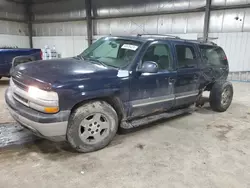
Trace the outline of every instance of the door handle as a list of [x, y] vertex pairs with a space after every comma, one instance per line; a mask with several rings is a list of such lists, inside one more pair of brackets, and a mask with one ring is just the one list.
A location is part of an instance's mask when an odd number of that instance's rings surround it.
[[169, 83], [175, 83], [176, 79], [174, 78], [169, 77], [168, 81], [169, 79]]

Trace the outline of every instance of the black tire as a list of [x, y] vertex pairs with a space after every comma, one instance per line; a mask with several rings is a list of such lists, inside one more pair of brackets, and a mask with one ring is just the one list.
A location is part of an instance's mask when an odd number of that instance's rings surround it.
[[[233, 88], [232, 83], [231, 83], [227, 81], [218, 81], [220, 82], [215, 82], [211, 90], [209, 99], [210, 105], [212, 109], [213, 110], [217, 112], [224, 112], [228, 109], [231, 104], [233, 97]], [[227, 98], [227, 101], [223, 96], [223, 92], [224, 92], [227, 91], [229, 95]]]
[[[69, 122], [67, 133], [67, 139], [70, 144], [73, 148], [79, 152], [90, 152], [98, 150], [103, 148], [107, 146], [115, 136], [118, 129], [118, 117], [116, 111], [112, 107], [112, 106], [107, 103], [103, 101], [93, 101], [83, 105], [78, 108], [72, 113], [70, 117]], [[102, 118], [99, 118], [100, 122], [96, 123], [97, 122], [95, 117], [99, 115]], [[109, 127], [106, 129], [102, 129], [102, 124]], [[102, 130], [104, 132], [101, 134]], [[87, 135], [89, 137], [86, 139]], [[99, 139], [94, 139], [97, 137]]]
[[1, 75], [0, 78], [1, 79], [2, 79]]

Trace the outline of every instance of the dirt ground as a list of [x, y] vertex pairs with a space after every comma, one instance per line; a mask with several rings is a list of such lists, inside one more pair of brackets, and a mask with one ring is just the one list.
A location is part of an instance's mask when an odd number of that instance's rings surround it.
[[[10, 188], [17, 187], [22, 188], [47, 187], [60, 188], [64, 187], [71, 188], [85, 187], [116, 188], [122, 187], [131, 188], [150, 188], [154, 187], [171, 188], [242, 188], [246, 188], [250, 187], [250, 94], [250, 84], [246, 83], [234, 83], [235, 94], [233, 103], [228, 111], [224, 113], [216, 113], [210, 110], [208, 105], [201, 109], [197, 109], [193, 114], [187, 115], [156, 123], [152, 126], [141, 130], [124, 135], [117, 135], [114, 141], [106, 148], [96, 152], [85, 154], [79, 154], [71, 151], [67, 144], [60, 143], [54, 143], [44, 140], [31, 139], [28, 143], [24, 144], [0, 149], [0, 187]], [[3, 96], [7, 81], [0, 81], [0, 103], [3, 107], [0, 112], [1, 116], [1, 122], [6, 131], [15, 125], [5, 108]], [[12, 133], [23, 132], [19, 127], [17, 131]]]

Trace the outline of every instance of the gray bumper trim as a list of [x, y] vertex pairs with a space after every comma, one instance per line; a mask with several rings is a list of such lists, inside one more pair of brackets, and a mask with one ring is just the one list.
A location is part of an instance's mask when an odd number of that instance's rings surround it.
[[12, 109], [13, 108], [8, 107], [10, 113], [15, 120], [19, 123], [25, 127], [30, 128], [28, 129], [34, 130], [40, 133], [42, 136], [46, 137], [65, 136], [66, 134], [68, 121], [49, 123], [41, 123], [33, 121], [24, 117], [20, 115]]

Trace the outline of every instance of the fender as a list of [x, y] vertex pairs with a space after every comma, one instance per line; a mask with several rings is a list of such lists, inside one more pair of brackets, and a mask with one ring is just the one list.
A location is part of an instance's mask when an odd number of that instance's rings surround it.
[[91, 100], [99, 98], [106, 98], [112, 96], [119, 96], [119, 92], [120, 93], [118, 88], [112, 88], [114, 89], [109, 88], [108, 89], [104, 89], [89, 91], [84, 91], [78, 92], [73, 94], [73, 93], [69, 95], [69, 93], [68, 92], [64, 94], [64, 96], [68, 96], [67, 98], [63, 97], [62, 98], [60, 101], [60, 106], [65, 110], [70, 110], [74, 108], [77, 104]]
[[118, 88], [114, 88], [110, 89], [106, 89], [91, 91], [81, 92], [76, 95], [72, 95], [73, 99], [68, 101], [72, 101], [70, 104], [68, 103], [67, 107], [71, 106], [69, 110], [72, 110], [76, 108], [83, 103], [87, 102], [91, 100], [103, 100], [110, 104], [116, 111], [119, 117], [119, 120], [121, 120], [127, 117], [127, 113], [128, 106], [125, 105], [120, 97], [120, 90]]

